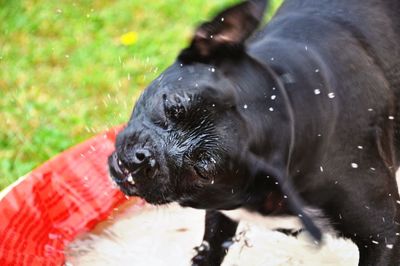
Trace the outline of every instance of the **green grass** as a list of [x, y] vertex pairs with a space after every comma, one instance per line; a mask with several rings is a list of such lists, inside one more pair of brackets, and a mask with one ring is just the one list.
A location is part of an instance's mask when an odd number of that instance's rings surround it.
[[[162, 1], [158, 0], [139, 1], [131, 0], [79, 0], [75, 1], [31, 0], [0, 0], [0, 151], [0, 190], [56, 154], [110, 127], [126, 122], [136, 98], [149, 82], [174, 61], [179, 50], [187, 44], [194, 27], [228, 4], [238, 2], [230, 0], [216, 0], [212, 1], [198, 0], [183, 1], [177, 0]], [[127, 46], [121, 44], [120, 37], [124, 34], [132, 31], [137, 33], [137, 41], [133, 45]], [[274, 0], [273, 9], [277, 8], [279, 0]]]

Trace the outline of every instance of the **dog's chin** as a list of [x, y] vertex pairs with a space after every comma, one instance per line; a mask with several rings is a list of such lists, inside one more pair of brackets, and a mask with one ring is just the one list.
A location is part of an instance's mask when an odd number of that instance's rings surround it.
[[206, 199], [201, 200], [203, 199], [183, 198], [185, 199], [181, 199], [177, 200], [180, 206], [184, 207], [188, 207], [198, 209], [202, 209], [202, 210], [206, 209], [227, 210], [233, 210], [238, 208], [242, 205], [241, 204], [228, 202], [218, 202], [210, 201]]
[[119, 190], [124, 194], [129, 197], [138, 196], [140, 195], [137, 192], [137, 188], [134, 186], [133, 186], [126, 182], [118, 184], [117, 185]]
[[158, 194], [154, 194], [154, 192], [152, 192], [146, 193], [145, 191], [141, 191], [137, 186], [134, 187], [129, 184], [127, 185], [119, 184], [118, 186], [121, 191], [128, 197], [139, 197], [146, 201], [148, 203], [152, 205], [163, 205], [168, 204], [173, 202], [175, 201], [171, 198], [166, 196], [163, 196], [163, 193]]
[[173, 201], [165, 199], [161, 199], [143, 198], [146, 202], [152, 205], [157, 205], [157, 206], [161, 205], [165, 205], [173, 202]]

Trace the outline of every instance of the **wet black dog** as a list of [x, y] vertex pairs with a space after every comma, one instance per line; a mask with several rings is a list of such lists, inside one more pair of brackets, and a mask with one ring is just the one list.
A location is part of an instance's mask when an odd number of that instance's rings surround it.
[[269, 24], [261, 31], [253, 34], [262, 19], [266, 5], [265, 1], [251, 0], [231, 7], [198, 28], [190, 46], [182, 51], [177, 61], [148, 87], [137, 103], [127, 126], [117, 138], [116, 151], [109, 159], [110, 173], [126, 195], [138, 195], [154, 204], [177, 202], [184, 206], [206, 209], [205, 245], [193, 260], [195, 265], [220, 265], [228, 246], [222, 244], [236, 233], [237, 222], [222, 214], [221, 210], [243, 209], [267, 216], [298, 215], [306, 228], [316, 240], [321, 240], [321, 232], [308, 208], [319, 210], [338, 233], [356, 242], [360, 252], [360, 265], [400, 265], [400, 208], [395, 173], [400, 161], [400, 2], [396, 0], [287, 0]]

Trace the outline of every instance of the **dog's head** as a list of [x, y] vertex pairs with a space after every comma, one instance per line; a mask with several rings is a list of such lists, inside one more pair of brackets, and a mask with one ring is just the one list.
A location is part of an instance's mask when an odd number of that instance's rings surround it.
[[[247, 1], [224, 11], [211, 21], [203, 24], [198, 28], [190, 46], [181, 53], [176, 63], [170, 67], [146, 89], [136, 105], [127, 127], [118, 135], [115, 153], [109, 157], [110, 172], [125, 194], [141, 196], [149, 202], [155, 204], [162, 204], [175, 201], [184, 206], [203, 208], [230, 209], [240, 206], [247, 197], [246, 191], [253, 175], [245, 157], [249, 144], [256, 150], [263, 147], [257, 147], [267, 130], [261, 129], [273, 113], [273, 104], [265, 106], [266, 95], [259, 88], [272, 87], [273, 82], [266, 70], [246, 54], [245, 41], [257, 27], [262, 19], [265, 8], [265, 1]], [[263, 115], [259, 117], [259, 109], [263, 110]], [[256, 135], [260, 136], [256, 139], [250, 139]], [[256, 131], [264, 132], [258, 135]]]

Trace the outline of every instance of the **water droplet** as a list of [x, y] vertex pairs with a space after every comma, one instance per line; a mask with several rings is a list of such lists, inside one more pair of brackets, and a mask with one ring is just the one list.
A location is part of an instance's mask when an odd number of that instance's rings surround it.
[[276, 99], [276, 95], [272, 95], [271, 98], [271, 100], [275, 100]]
[[363, 146], [358, 146], [357, 148], [361, 150], [363, 149]]
[[272, 58], [269, 60], [274, 61], [274, 57], [270, 57]]
[[305, 46], [305, 50], [308, 51], [308, 46]]
[[224, 17], [221, 17], [221, 21], [223, 22], [225, 20]]
[[315, 72], [318, 73], [319, 71], [319, 69], [315, 69]]
[[394, 120], [396, 118], [393, 116], [389, 116], [388, 119], [390, 120]]
[[275, 110], [273, 109], [275, 108], [271, 107], [270, 106], [269, 111], [273, 112]]
[[354, 163], [351, 163], [351, 167], [356, 169], [357, 167], [358, 169], [358, 164]]
[[374, 110], [371, 108], [369, 108], [368, 111], [371, 112]]
[[329, 92], [328, 97], [332, 99], [335, 98], [335, 94], [334, 93], [330, 93]]
[[388, 244], [385, 246], [389, 249], [393, 249], [393, 244]]
[[247, 110], [248, 106], [246, 104], [243, 106], [245, 110], [246, 108]]
[[320, 171], [323, 172], [324, 172], [324, 169], [321, 165], [320, 167]]
[[318, 89], [315, 89], [314, 92], [315, 95], [318, 95], [322, 92]]
[[180, 81], [184, 78], [182, 77], [180, 77], [179, 76], [178, 81]]

